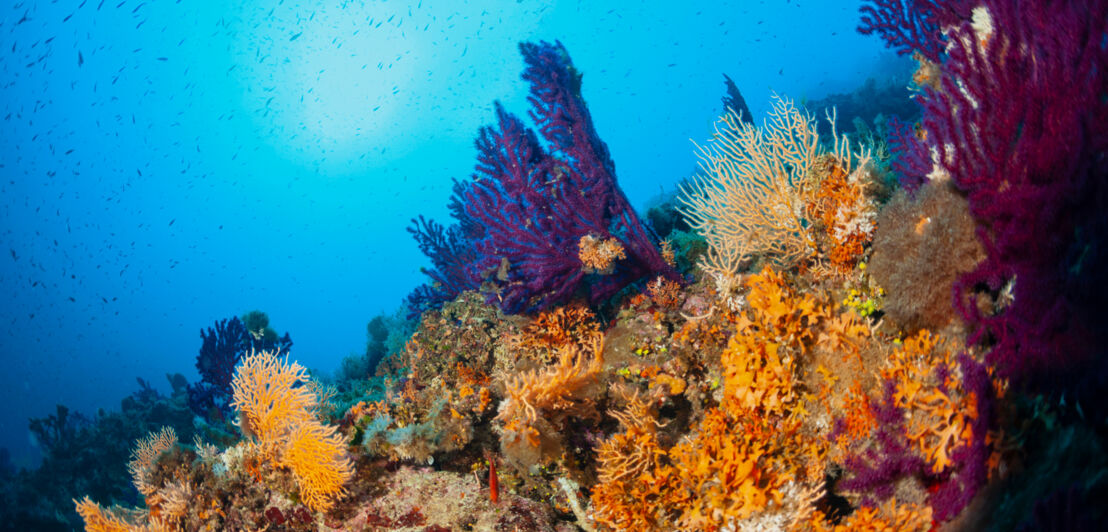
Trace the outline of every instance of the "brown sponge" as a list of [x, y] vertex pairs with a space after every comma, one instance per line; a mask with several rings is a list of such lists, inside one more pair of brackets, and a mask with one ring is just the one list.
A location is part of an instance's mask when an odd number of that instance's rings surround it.
[[948, 325], [956, 316], [953, 303], [952, 287], [959, 276], [973, 269], [984, 257], [984, 252], [975, 234], [975, 224], [968, 210], [967, 200], [948, 181], [930, 182], [919, 189], [914, 199], [899, 191], [878, 216], [869, 273], [887, 293], [884, 305], [885, 314], [908, 334], [924, 328], [936, 330]]

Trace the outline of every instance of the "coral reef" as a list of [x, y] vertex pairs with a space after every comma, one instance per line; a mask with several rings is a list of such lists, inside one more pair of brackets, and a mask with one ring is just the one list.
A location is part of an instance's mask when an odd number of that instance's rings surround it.
[[[223, 321], [203, 335], [207, 387], [223, 386], [239, 422], [222, 428], [190, 415], [184, 379], [171, 377], [175, 396], [165, 399], [145, 383], [123, 406], [131, 418], [102, 414], [90, 422], [63, 409], [30, 425], [50, 454], [35, 482], [54, 474], [65, 483], [70, 525], [82, 518], [87, 530], [706, 530], [996, 530], [1082, 527], [1102, 521], [1107, 469], [1103, 400], [1095, 393], [1106, 374], [1099, 325], [1100, 286], [1076, 294], [1102, 270], [1102, 224], [1090, 214], [1104, 194], [1100, 125], [1105, 84], [1047, 95], [1039, 79], [1003, 94], [1018, 70], [1097, 81], [1103, 74], [1106, 1], [1087, 4], [1096, 22], [1078, 21], [1072, 4], [1018, 5], [1063, 27], [1088, 29], [1048, 44], [1011, 5], [988, 1], [972, 14], [961, 2], [873, 0], [864, 7], [863, 28], [927, 63], [921, 78], [922, 125], [870, 133], [894, 137], [902, 189], [885, 205], [878, 187], [887, 157], [871, 138], [856, 152], [834, 131], [822, 146], [811, 114], [780, 98], [761, 129], [729, 112], [702, 153], [704, 175], [684, 188], [682, 211], [701, 238], [676, 229], [658, 244], [627, 205], [580, 95], [580, 79], [560, 44], [523, 44], [538, 134], [498, 106], [498, 125], [480, 133], [478, 176], [455, 184], [450, 228], [419, 217], [411, 231], [433, 264], [432, 282], [409, 297], [419, 322], [374, 317], [367, 328], [367, 353], [331, 387], [272, 351], [243, 351], [268, 335], [260, 315]], [[1029, 372], [1042, 369], [1055, 378], [1076, 367], [1093, 369], [1059, 391]], [[59, 508], [52, 499], [14, 519], [26, 528], [42, 528], [42, 508]], [[1047, 64], [1083, 49], [1093, 66]], [[1058, 126], [1090, 133], [1057, 132], [1065, 147], [1046, 138]], [[1043, 257], [1014, 257], [1016, 243]], [[1, 510], [39, 495], [26, 490]], [[728, 106], [742, 99], [728, 79]], [[1017, 117], [981, 116], [999, 106]], [[115, 468], [110, 474], [88, 463], [96, 458]], [[108, 442], [100, 433], [130, 423]], [[94, 471], [93, 480], [75, 480], [76, 470]], [[1045, 201], [1039, 214], [1026, 213], [1034, 201]]]

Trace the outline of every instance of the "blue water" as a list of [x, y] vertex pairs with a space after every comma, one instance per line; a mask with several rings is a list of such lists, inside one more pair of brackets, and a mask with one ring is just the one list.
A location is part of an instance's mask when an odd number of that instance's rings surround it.
[[366, 324], [375, 314], [393, 312], [412, 288], [425, 280], [418, 269], [428, 264], [405, 229], [418, 213], [445, 220], [451, 179], [468, 177], [476, 160], [472, 142], [479, 127], [492, 121], [494, 99], [520, 114], [527, 108], [518, 41], [561, 39], [584, 78], [583, 92], [601, 137], [610, 147], [621, 185], [638, 209], [696, 169], [691, 139], [704, 140], [721, 108], [724, 72], [739, 84], [755, 116], [766, 109], [771, 90], [801, 100], [851, 90], [894, 60], [877, 39], [856, 35], [857, 4], [837, 1], [632, 2], [259, 2], [241, 7], [239, 2], [89, 0], [21, 3], [0, 8], [0, 249], [0, 358], [0, 442], [18, 464], [34, 464], [38, 454], [27, 428], [28, 418], [46, 416], [60, 403], [90, 415], [100, 408], [113, 409], [144, 380], [167, 392], [166, 373], [180, 372], [193, 382], [201, 329], [218, 320], [261, 308], [277, 331], [293, 335], [293, 357], [316, 372], [333, 372], [344, 357], [364, 351]]

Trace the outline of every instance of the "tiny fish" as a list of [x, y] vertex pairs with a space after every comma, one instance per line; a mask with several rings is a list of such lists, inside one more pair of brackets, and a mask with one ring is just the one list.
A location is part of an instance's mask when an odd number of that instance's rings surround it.
[[292, 41], [294, 41], [301, 36], [303, 32], [298, 32], [290, 37], [289, 39], [290, 43]]

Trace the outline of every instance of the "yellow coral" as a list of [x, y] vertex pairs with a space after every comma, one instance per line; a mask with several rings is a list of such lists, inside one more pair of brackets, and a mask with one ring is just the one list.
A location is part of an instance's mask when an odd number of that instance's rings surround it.
[[325, 512], [333, 506], [335, 499], [345, 495], [344, 484], [354, 475], [350, 463], [345, 454], [345, 443], [341, 435], [333, 427], [321, 425], [317, 420], [297, 425], [287, 436], [287, 446], [281, 456], [280, 464], [290, 469], [297, 481], [301, 500], [311, 509]]
[[273, 352], [254, 352], [245, 358], [237, 370], [233, 381], [234, 405], [239, 410], [244, 431], [258, 439], [263, 458], [272, 460], [278, 465], [289, 468], [297, 481], [301, 498], [312, 510], [327, 511], [336, 499], [345, 493], [343, 486], [352, 474], [351, 465], [344, 451], [345, 443], [332, 427], [323, 426], [316, 418], [314, 410], [319, 401], [307, 386], [295, 386], [308, 381], [307, 373], [300, 364], [283, 362]]
[[309, 378], [305, 369], [295, 362], [290, 364], [278, 358], [275, 353], [263, 351], [251, 353], [244, 358], [237, 369], [232, 383], [233, 393], [233, 405], [241, 414], [240, 423], [243, 432], [256, 437], [265, 453], [270, 455], [290, 429], [314, 419], [313, 412], [317, 404], [317, 399], [307, 386], [296, 386], [308, 382]]
[[734, 274], [755, 255], [765, 255], [782, 265], [790, 265], [809, 256], [815, 249], [815, 244], [803, 216], [804, 199], [807, 195], [809, 172], [820, 152], [815, 119], [795, 107], [790, 100], [775, 97], [769, 121], [762, 129], [742, 119], [733, 111], [722, 117], [715, 127], [715, 135], [707, 148], [698, 146], [700, 161], [704, 174], [697, 177], [690, 188], [682, 188], [681, 211], [694, 229], [707, 241], [709, 248], [701, 267], [713, 275]]

